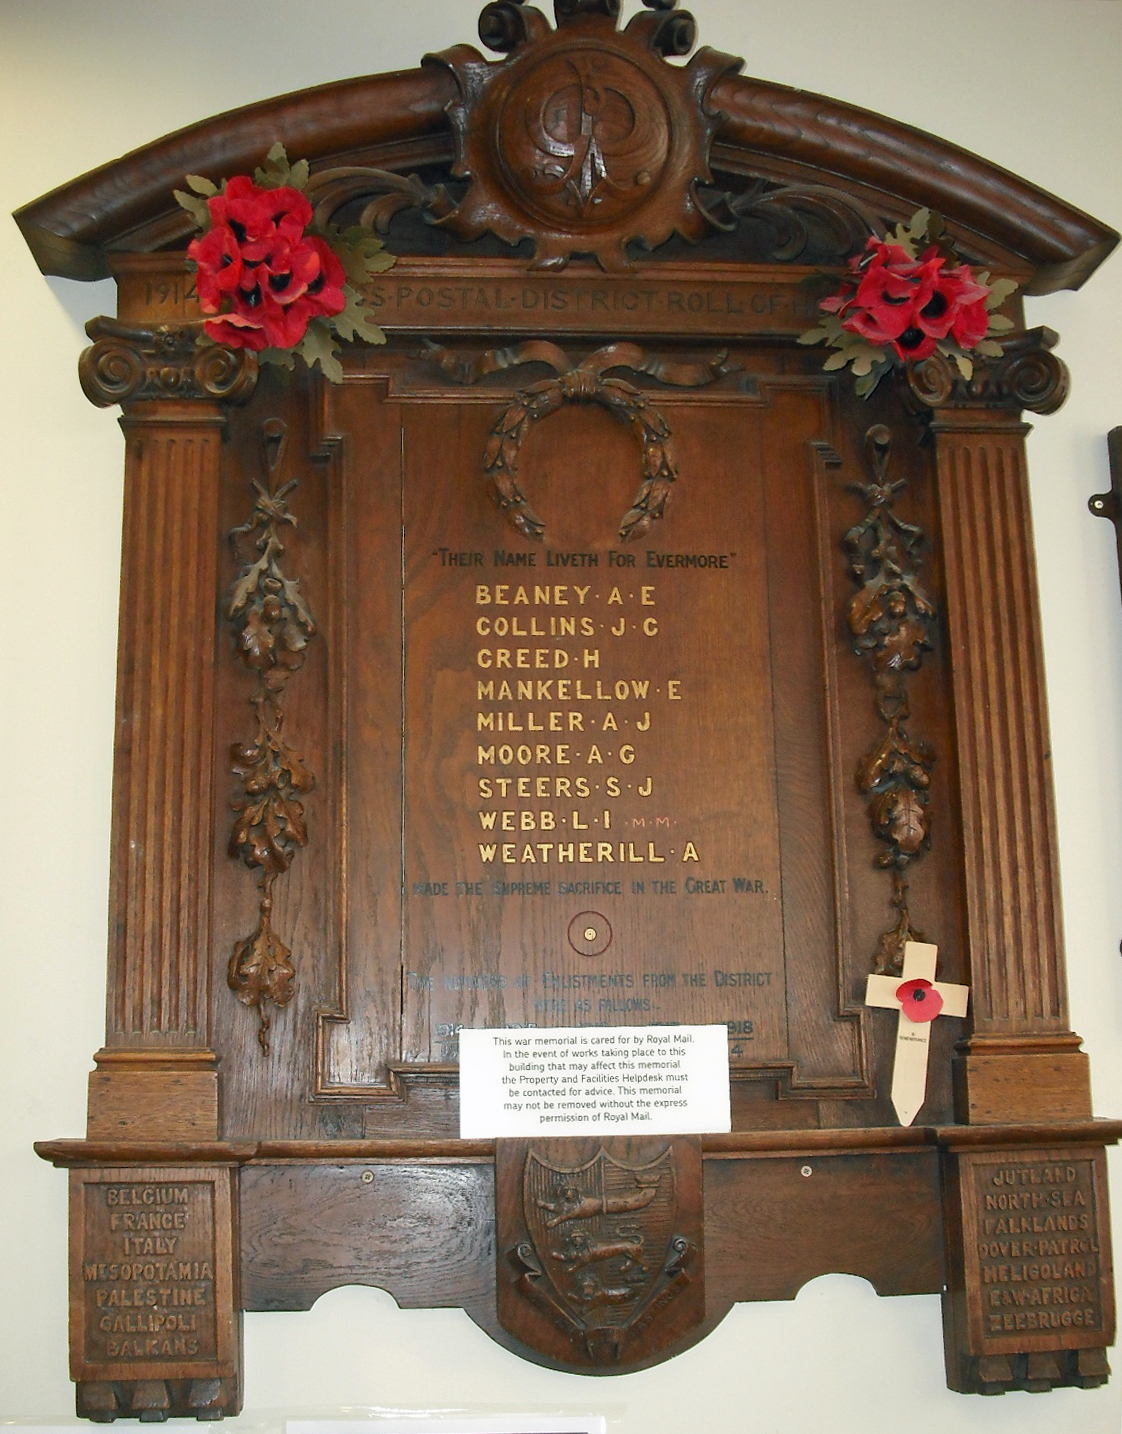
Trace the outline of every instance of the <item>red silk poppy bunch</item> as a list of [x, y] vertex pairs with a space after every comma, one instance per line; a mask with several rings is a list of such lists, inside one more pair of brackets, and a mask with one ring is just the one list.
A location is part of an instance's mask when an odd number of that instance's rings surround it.
[[870, 237], [864, 255], [851, 262], [852, 277], [841, 292], [820, 302], [821, 311], [838, 314], [844, 330], [859, 335], [875, 345], [890, 345], [899, 360], [921, 360], [935, 351], [938, 340], [950, 335], [965, 350], [971, 349], [987, 334], [990, 316], [984, 304], [990, 290], [976, 281], [968, 264], [948, 268], [935, 246], [929, 247], [918, 260], [912, 260], [901, 246]]
[[938, 351], [954, 361], [963, 377], [972, 377], [971, 352], [997, 358], [1003, 352], [991, 336], [1013, 327], [1010, 320], [995, 312], [1016, 286], [1009, 280], [990, 281], [988, 273], [975, 274], [968, 264], [960, 263], [939, 240], [942, 230], [941, 220], [924, 210], [886, 239], [871, 235], [863, 252], [851, 259], [840, 291], [820, 301], [821, 326], [801, 336], [800, 343], [825, 342], [837, 350], [823, 365], [828, 371], [852, 365], [858, 393], [865, 397], [894, 365], [926, 359]]
[[216, 342], [238, 349], [294, 348], [303, 339], [311, 318], [333, 316], [344, 310], [346, 276], [341, 262], [324, 239], [306, 232], [314, 214], [307, 198], [291, 185], [263, 190], [247, 176], [237, 176], [207, 202], [212, 228], [189, 245], [187, 254], [197, 267], [197, 289], [202, 312], [209, 316], [205, 329]]
[[366, 229], [318, 231], [312, 206], [303, 191], [310, 173], [306, 162], [290, 165], [282, 146], [276, 145], [252, 178], [239, 174], [219, 187], [199, 176], [187, 176], [192, 193], [175, 192], [177, 200], [191, 213], [202, 232], [188, 247], [187, 256], [195, 265], [197, 294], [208, 338], [227, 347], [251, 349], [266, 360], [291, 364], [290, 352], [298, 352], [310, 368], [316, 361], [332, 381], [343, 377], [336, 338], [385, 342], [382, 330], [365, 315], [359, 284], [395, 261]]

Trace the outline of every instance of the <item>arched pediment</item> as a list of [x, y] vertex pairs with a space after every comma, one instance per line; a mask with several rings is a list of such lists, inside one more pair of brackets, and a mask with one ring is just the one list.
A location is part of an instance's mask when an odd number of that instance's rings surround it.
[[[1114, 230], [994, 164], [922, 131], [836, 100], [737, 74], [741, 63], [703, 48], [686, 67], [665, 64], [664, 54], [682, 50], [682, 32], [667, 36], [668, 17], [644, 14], [621, 34], [605, 20], [597, 44], [630, 44], [632, 56], [646, 54], [648, 72], [683, 94], [685, 103], [672, 122], [679, 126], [687, 107], [706, 127], [693, 176], [704, 218], [676, 223], [677, 232], [721, 246], [721, 258], [839, 258], [846, 244], [835, 235], [832, 254], [791, 234], [823, 219], [837, 231], [837, 209], [853, 205], [863, 221], [851, 226], [850, 246], [866, 231], [870, 213], [882, 222], [899, 221], [925, 205], [942, 213], [963, 254], [1014, 274], [1029, 294], [1078, 287], [1119, 241]], [[372, 168], [403, 176], [420, 172], [430, 184], [466, 171], [472, 131], [472, 106], [503, 72], [525, 73], [525, 57], [568, 37], [564, 17], [556, 34], [533, 7], [519, 7], [521, 35], [501, 45], [512, 53], [491, 62], [466, 45], [427, 58], [420, 68], [315, 87], [209, 118], [104, 165], [20, 209], [15, 217], [43, 272], [87, 280], [106, 276], [112, 253], [145, 253], [183, 246], [192, 234], [190, 221], [171, 196], [190, 172], [217, 178], [251, 170], [275, 141], [312, 163], [314, 176], [341, 169]], [[760, 219], [774, 243], [772, 253], [751, 253], [743, 233], [730, 238], [719, 230], [742, 230], [745, 216]], [[489, 195], [472, 221], [510, 240], [518, 236]], [[678, 81], [693, 72], [693, 88]]]

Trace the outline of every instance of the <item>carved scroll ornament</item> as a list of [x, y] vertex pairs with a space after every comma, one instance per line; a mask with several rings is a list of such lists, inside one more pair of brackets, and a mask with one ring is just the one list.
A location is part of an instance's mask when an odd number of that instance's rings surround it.
[[[738, 235], [737, 256], [775, 263], [838, 263], [861, 251], [871, 233], [884, 234], [892, 222], [859, 201], [823, 184], [778, 184], [765, 178], [747, 175], [739, 188], [697, 187], [693, 198], [709, 229]], [[464, 189], [463, 182], [427, 183], [419, 177], [367, 166], [340, 166], [313, 173], [305, 192], [314, 205], [318, 228], [351, 223], [387, 236], [396, 217], [413, 211], [438, 229], [458, 212]]]
[[395, 216], [410, 210], [467, 242], [492, 234], [512, 246], [531, 241], [533, 268], [563, 268], [574, 255], [592, 255], [606, 271], [627, 271], [637, 257], [678, 235], [693, 243], [717, 232], [740, 233], [753, 257], [774, 262], [837, 262], [862, 250], [869, 234], [884, 234], [898, 216], [879, 213], [855, 196], [821, 183], [777, 180], [742, 170], [717, 177], [711, 172], [711, 149], [725, 117], [710, 98], [720, 81], [742, 69], [743, 61], [705, 47], [684, 66], [667, 65], [666, 58], [686, 56], [697, 42], [697, 22], [673, 0], [642, 0], [646, 9], [619, 31], [620, 0], [555, 0], [556, 31], [538, 8], [518, 0], [492, 0], [481, 12], [478, 35], [485, 46], [509, 58], [493, 63], [464, 45], [427, 58], [450, 69], [460, 95], [447, 109], [457, 146], [448, 184], [362, 165], [320, 169], [306, 185], [319, 228], [353, 223], [386, 235]]
[[1002, 358], [976, 361], [971, 379], [964, 379], [951, 362], [938, 353], [904, 369], [905, 395], [921, 412], [946, 407], [981, 406], [1027, 410], [1044, 415], [1056, 412], [1067, 399], [1071, 379], [1066, 365], [1051, 351], [1060, 340], [1056, 332], [1044, 326], [1011, 335], [1002, 344]]
[[926, 742], [910, 737], [904, 725], [910, 714], [906, 675], [920, 667], [924, 651], [930, 648], [936, 609], [918, 578], [919, 554], [924, 535], [918, 527], [901, 521], [892, 505], [905, 480], [887, 481], [891, 433], [881, 424], [869, 429], [865, 439], [874, 480], [850, 486], [870, 505], [865, 517], [845, 535], [844, 546], [851, 578], [859, 588], [848, 604], [847, 619], [857, 653], [867, 659], [873, 671], [877, 712], [885, 727], [881, 739], [863, 758], [856, 773], [857, 787], [868, 799], [873, 833], [883, 845], [874, 864], [893, 873], [892, 905], [900, 912], [896, 925], [881, 935], [876, 952], [876, 970], [897, 975], [902, 968], [904, 944], [926, 938], [911, 925], [905, 872], [930, 843], [929, 783], [935, 754]]
[[609, 271], [630, 268], [627, 247], [633, 240], [652, 248], [676, 234], [699, 240], [711, 226], [696, 197], [696, 186], [710, 181], [709, 150], [721, 116], [708, 104], [711, 91], [722, 75], [739, 70], [742, 62], [704, 48], [684, 67], [667, 65], [665, 57], [686, 55], [697, 40], [693, 16], [675, 10], [676, 0], [643, 0], [656, 13], [635, 15], [622, 33], [604, 24], [594, 36], [576, 23], [595, 15], [618, 21], [620, 0], [555, 0], [556, 31], [537, 7], [499, 0], [483, 10], [479, 32], [484, 43], [510, 58], [490, 63], [464, 45], [436, 57], [453, 71], [460, 96], [448, 109], [456, 140], [455, 176], [468, 180], [467, 192], [441, 223], [463, 240], [490, 232], [512, 245], [529, 238], [535, 247], [535, 267], [560, 267], [575, 253], [591, 254]]
[[260, 1023], [258, 1037], [263, 1051], [268, 1055], [270, 1022], [266, 1006], [284, 1007], [293, 997], [295, 974], [290, 949], [272, 928], [274, 882], [289, 868], [297, 849], [306, 845], [308, 837], [301, 796], [313, 790], [314, 778], [285, 737], [281, 699], [290, 677], [304, 664], [308, 639], [316, 633], [315, 623], [300, 590], [300, 582], [283, 571], [281, 531], [297, 524], [285, 501], [297, 485], [295, 479], [272, 491], [272, 481], [281, 464], [286, 443], [286, 424], [274, 417], [263, 424], [263, 448], [269, 485], [254, 480], [256, 504], [249, 522], [231, 531], [231, 541], [244, 562], [229, 598], [228, 615], [237, 625], [238, 656], [257, 678], [251, 702], [258, 726], [254, 738], [231, 747], [233, 769], [244, 785], [231, 804], [237, 814], [230, 837], [228, 853], [256, 871], [259, 896], [258, 921], [254, 932], [236, 944], [229, 962], [228, 983], [245, 1005], [257, 1010]]
[[152, 399], [206, 399], [244, 404], [253, 394], [258, 374], [257, 356], [246, 350], [235, 352], [203, 339], [201, 324], [150, 328], [126, 324], [100, 316], [88, 321], [85, 331], [94, 342], [79, 358], [79, 378], [88, 400], [100, 407]]
[[662, 517], [678, 472], [671, 432], [665, 418], [638, 388], [623, 379], [604, 377], [613, 370], [623, 368], [650, 374], [669, 386], [701, 387], [734, 371], [723, 351], [707, 362], [689, 363], [654, 358], [635, 345], [619, 343], [600, 349], [576, 365], [554, 344], [538, 341], [507, 349], [489, 351], [472, 363], [464, 363], [448, 350], [429, 343], [429, 356], [456, 382], [475, 383], [488, 374], [525, 364], [540, 363], [552, 367], [557, 375], [521, 390], [493, 426], [483, 463], [493, 498], [510, 523], [525, 537], [542, 542], [546, 526], [533, 510], [517, 479], [521, 448], [533, 425], [569, 402], [600, 404], [619, 420], [630, 425], [640, 444], [642, 482], [617, 531], [621, 541], [635, 540], [648, 531], [652, 521]]

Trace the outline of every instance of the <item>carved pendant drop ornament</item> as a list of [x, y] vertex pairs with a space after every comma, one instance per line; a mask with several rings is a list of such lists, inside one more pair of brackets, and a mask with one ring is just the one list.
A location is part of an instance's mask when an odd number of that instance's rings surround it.
[[257, 1011], [260, 1023], [258, 1036], [263, 1052], [268, 1055], [270, 1022], [267, 1006], [284, 1007], [293, 997], [295, 976], [290, 949], [273, 928], [273, 895], [276, 878], [288, 870], [297, 849], [308, 843], [302, 796], [314, 789], [314, 778], [285, 736], [282, 697], [290, 677], [304, 664], [306, 645], [317, 629], [297, 579], [281, 568], [283, 529], [297, 525], [286, 501], [297, 485], [295, 480], [272, 487], [286, 447], [286, 425], [277, 418], [263, 424], [262, 443], [268, 483], [254, 480], [256, 503], [249, 521], [231, 532], [231, 542], [244, 563], [229, 598], [228, 616], [237, 626], [237, 649], [242, 662], [256, 675], [251, 704], [257, 721], [255, 736], [230, 748], [233, 768], [243, 785], [231, 803], [237, 815], [229, 839], [229, 854], [256, 871], [259, 896], [258, 919], [254, 932], [236, 944], [229, 962], [228, 984], [244, 1004]]
[[904, 480], [888, 481], [887, 470], [892, 440], [888, 428], [878, 424], [867, 431], [866, 444], [873, 480], [850, 485], [870, 506], [864, 518], [845, 534], [844, 545], [850, 576], [859, 589], [847, 607], [847, 621], [857, 654], [865, 657], [873, 671], [876, 710], [885, 727], [882, 737], [860, 762], [856, 776], [858, 790], [869, 799], [869, 815], [875, 837], [883, 844], [874, 864], [892, 873], [892, 904], [900, 914], [895, 926], [881, 935], [876, 951], [877, 971], [896, 974], [901, 971], [906, 943], [926, 940], [913, 926], [908, 906], [906, 871], [930, 843], [929, 785], [935, 753], [923, 739], [910, 737], [904, 725], [910, 716], [907, 675], [919, 668], [928, 649], [937, 609], [918, 578], [919, 554], [925, 537], [919, 528], [902, 520], [894, 510], [894, 498], [905, 485]]

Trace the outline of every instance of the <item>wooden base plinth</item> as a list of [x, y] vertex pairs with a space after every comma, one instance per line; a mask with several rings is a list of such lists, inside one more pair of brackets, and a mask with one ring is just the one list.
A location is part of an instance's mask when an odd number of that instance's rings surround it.
[[1110, 1376], [1110, 1367], [1103, 1349], [1035, 1353], [1010, 1356], [987, 1356], [973, 1358], [952, 1350], [948, 1343], [947, 1378], [949, 1387], [957, 1392], [990, 1395], [1014, 1391], [1045, 1392], [1064, 1387], [1093, 1388], [1106, 1383]]
[[1010, 1042], [979, 1048], [973, 1044], [957, 1054], [953, 1063], [954, 1092], [956, 1120], [969, 1125], [999, 1125], [1088, 1119], [1092, 1113], [1089, 1059], [1078, 1047], [1078, 1036], [1065, 1041], [1022, 1043]]
[[78, 1414], [103, 1423], [125, 1416], [158, 1423], [172, 1416], [214, 1419], [239, 1413], [241, 1396], [242, 1322], [239, 1299], [236, 1171], [227, 1165], [116, 1165], [71, 1170], [70, 1243], [70, 1309], [71, 1376], [77, 1385], [76, 1404]]
[[218, 1086], [217, 1057], [210, 1050], [104, 1050], [95, 1055], [96, 1070], [89, 1075], [87, 1138], [101, 1140], [171, 1140], [204, 1141], [218, 1138]]
[[618, 1374], [660, 1362], [707, 1335], [737, 1301], [792, 1299], [807, 1281], [836, 1270], [864, 1277], [882, 1295], [944, 1292], [945, 1360], [950, 1387], [980, 1394], [1104, 1383], [1115, 1321], [1104, 1148], [1122, 1137], [1122, 1120], [1060, 1124], [759, 1131], [656, 1140], [510, 1142], [423, 1140], [165, 1142], [65, 1140], [37, 1144], [39, 1155], [71, 1170], [71, 1366], [81, 1415], [96, 1420], [218, 1417], [237, 1412], [241, 1383], [241, 1310], [306, 1310], [326, 1291], [348, 1284], [377, 1285], [404, 1307], [459, 1307], [503, 1346], [550, 1367], [586, 1374]]
[[1105, 1158], [1102, 1146], [949, 1151], [944, 1158], [944, 1220], [948, 1282], [942, 1299], [948, 1386], [960, 1392], [991, 1394], [1017, 1389], [1040, 1392], [1063, 1386], [1094, 1387], [1110, 1377], [1105, 1350], [1113, 1342], [1115, 1316]]

